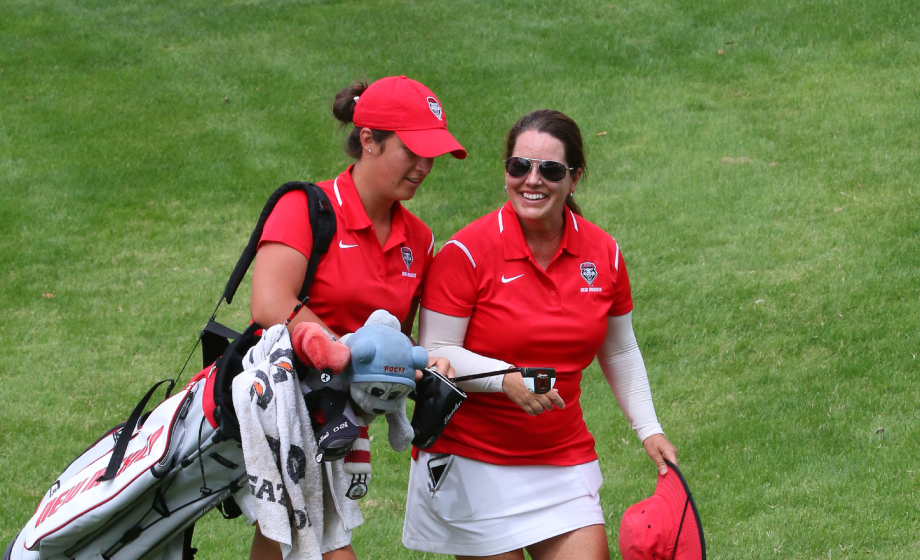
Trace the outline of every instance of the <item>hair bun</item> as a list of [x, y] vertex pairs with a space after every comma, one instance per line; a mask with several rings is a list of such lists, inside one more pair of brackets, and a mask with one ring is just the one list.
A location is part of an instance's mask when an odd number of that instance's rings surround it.
[[344, 124], [352, 123], [356, 104], [360, 96], [368, 87], [366, 80], [362, 79], [353, 83], [338, 93], [335, 97], [332, 108], [333, 114], [335, 118]]

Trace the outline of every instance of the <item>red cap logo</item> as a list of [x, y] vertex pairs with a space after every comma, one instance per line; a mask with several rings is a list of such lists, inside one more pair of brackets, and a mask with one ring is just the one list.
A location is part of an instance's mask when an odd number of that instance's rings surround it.
[[447, 130], [446, 116], [435, 94], [421, 83], [403, 76], [383, 78], [371, 84], [361, 95], [356, 103], [353, 121], [355, 126], [387, 131], [393, 131], [412, 152], [423, 157], [435, 157], [448, 153], [459, 159], [464, 159], [468, 153]]

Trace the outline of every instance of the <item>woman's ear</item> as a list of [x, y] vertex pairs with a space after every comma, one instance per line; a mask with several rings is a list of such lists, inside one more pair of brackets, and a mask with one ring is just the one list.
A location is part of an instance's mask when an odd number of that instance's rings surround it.
[[371, 129], [366, 127], [361, 129], [359, 136], [362, 148], [362, 152], [368, 155], [372, 155], [375, 150], [375, 144], [372, 133]]
[[579, 167], [572, 175], [572, 182], [571, 186], [570, 193], [574, 194], [577, 185], [582, 175], [583, 169]]

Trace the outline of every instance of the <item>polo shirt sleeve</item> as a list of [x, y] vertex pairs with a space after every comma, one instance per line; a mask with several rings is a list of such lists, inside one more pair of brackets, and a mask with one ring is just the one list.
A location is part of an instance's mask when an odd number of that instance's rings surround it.
[[303, 191], [297, 190], [288, 193], [281, 197], [266, 221], [260, 241], [259, 247], [266, 242], [279, 242], [295, 249], [309, 259], [313, 244], [312, 231], [310, 226], [307, 196]]
[[477, 276], [470, 257], [459, 241], [451, 239], [435, 256], [424, 282], [422, 305], [426, 308], [439, 313], [456, 317], [471, 317], [477, 298]]
[[611, 278], [613, 278], [613, 291], [614, 295], [613, 300], [607, 314], [609, 316], [618, 316], [626, 314], [633, 310], [633, 305], [629, 280], [625, 262], [617, 242], [611, 237], [609, 237], [608, 248]]

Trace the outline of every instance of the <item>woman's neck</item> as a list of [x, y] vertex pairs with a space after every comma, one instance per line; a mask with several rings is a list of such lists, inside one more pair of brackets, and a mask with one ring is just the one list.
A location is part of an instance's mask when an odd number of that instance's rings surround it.
[[520, 224], [526, 241], [537, 263], [545, 270], [560, 247], [564, 231], [564, 217], [560, 214], [557, 219], [551, 221], [529, 222], [519, 219]]
[[363, 165], [358, 160], [352, 170], [352, 178], [363, 207], [374, 228], [376, 234], [381, 245], [384, 245], [389, 236], [392, 224], [392, 212], [394, 201], [380, 194], [382, 189], [376, 188], [374, 175], [369, 166]]

